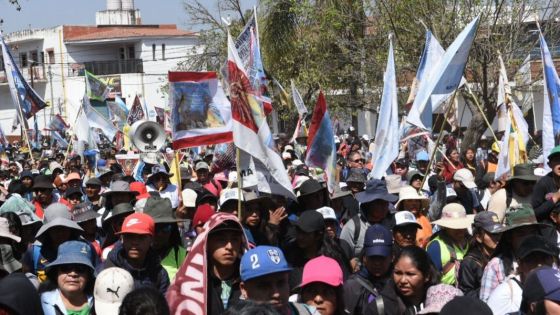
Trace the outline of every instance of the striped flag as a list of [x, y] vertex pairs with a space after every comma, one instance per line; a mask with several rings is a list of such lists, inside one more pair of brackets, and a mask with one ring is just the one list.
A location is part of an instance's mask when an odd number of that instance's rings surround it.
[[373, 168], [368, 178], [380, 179], [385, 175], [386, 171], [394, 160], [398, 157], [399, 151], [399, 124], [398, 113], [397, 90], [392, 38], [390, 38], [387, 64], [384, 76], [384, 84], [383, 93], [380, 106], [375, 138], [375, 143], [372, 160], [373, 162]]
[[[543, 145], [543, 156], [548, 156], [550, 152], [555, 146], [560, 144], [560, 80], [554, 64], [547, 44], [542, 32], [540, 32], [540, 41], [541, 55], [543, 67], [544, 88], [543, 121], [542, 141]], [[545, 169], [549, 170], [549, 166], [545, 162]]]
[[429, 67], [434, 69], [429, 72], [429, 76], [424, 79], [419, 83], [418, 90], [411, 108], [407, 117], [407, 122], [426, 130], [431, 130], [431, 114], [460, 84], [471, 46], [476, 34], [479, 18], [478, 16], [464, 28], [440, 59], [441, 61]]
[[332, 124], [323, 93], [321, 90], [318, 98], [317, 103], [314, 109], [309, 130], [307, 146], [308, 150], [305, 162], [309, 167], [318, 167], [324, 170], [327, 178], [327, 187], [330, 193], [334, 192], [336, 182], [335, 178], [336, 170], [336, 149]]

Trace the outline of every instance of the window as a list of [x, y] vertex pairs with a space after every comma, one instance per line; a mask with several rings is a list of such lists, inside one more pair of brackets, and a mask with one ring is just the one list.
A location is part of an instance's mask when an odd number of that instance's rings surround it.
[[156, 59], [156, 46], [154, 43], [152, 46], [152, 58], [154, 62]]
[[20, 66], [23, 68], [28, 66], [28, 57], [26, 52], [19, 54]]
[[124, 47], [120, 47], [119, 50], [119, 60], [124, 60], [126, 56], [125, 53], [125, 49]]
[[55, 63], [55, 57], [54, 50], [52, 49], [48, 49], [50, 50], [47, 50], [48, 59], [48, 63], [53, 64]]
[[29, 54], [31, 54], [30, 60], [31, 64], [31, 66], [37, 66], [39, 62], [38, 57], [38, 53], [37, 51], [33, 51]]
[[128, 59], [135, 59], [135, 47], [133, 46], [128, 46]]
[[45, 52], [41, 51], [40, 53], [41, 57], [40, 56], [40, 61], [42, 64], [46, 63], [45, 56]]
[[165, 54], [165, 44], [163, 44], [161, 45], [162, 53], [162, 59], [164, 60], [166, 59]]

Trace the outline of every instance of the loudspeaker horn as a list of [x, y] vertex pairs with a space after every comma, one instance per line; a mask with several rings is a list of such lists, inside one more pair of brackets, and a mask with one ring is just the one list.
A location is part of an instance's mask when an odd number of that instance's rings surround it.
[[134, 123], [130, 128], [129, 133], [129, 137], [132, 143], [139, 151], [144, 152], [156, 152], [160, 150], [163, 146], [165, 144], [166, 136], [164, 129], [158, 123], [151, 121], [141, 120]]

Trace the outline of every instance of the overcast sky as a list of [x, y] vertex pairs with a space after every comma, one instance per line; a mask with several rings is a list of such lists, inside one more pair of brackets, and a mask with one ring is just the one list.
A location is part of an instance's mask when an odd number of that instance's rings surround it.
[[[106, 0], [18, 0], [21, 6], [21, 10], [17, 12], [15, 6], [11, 5], [9, 0], [0, 0], [0, 17], [4, 22], [1, 28], [5, 33], [9, 33], [30, 28], [42, 28], [51, 27], [63, 24], [70, 25], [95, 25], [95, 12], [106, 8]], [[190, 27], [187, 24], [188, 18], [183, 8], [183, 0], [135, 0], [135, 7], [139, 9], [143, 24], [177, 24], [179, 28], [186, 29]], [[219, 0], [203, 0], [202, 3], [207, 3], [217, 13], [216, 4]], [[242, 0], [243, 5], [249, 8], [258, 1], [256, 0]]]

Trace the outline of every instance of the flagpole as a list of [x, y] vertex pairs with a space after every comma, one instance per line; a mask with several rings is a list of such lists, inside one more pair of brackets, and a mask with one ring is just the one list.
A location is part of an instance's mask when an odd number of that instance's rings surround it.
[[469, 84], [466, 84], [468, 93], [471, 95], [478, 109], [482, 115], [484, 120], [486, 123], [492, 134], [495, 141], [498, 142], [497, 136], [495, 134], [492, 127], [487, 118], [477, 98], [472, 91], [468, 85]]
[[241, 160], [240, 154], [240, 150], [237, 146], [236, 149], [236, 168], [237, 172], [238, 190], [238, 219], [241, 220], [242, 218], [242, 177], [240, 167]]
[[[443, 131], [445, 124], [445, 119], [440, 129], [440, 131], [437, 139], [434, 145], [434, 150], [432, 151], [430, 159], [427, 168], [426, 173], [418, 190], [418, 193], [421, 194], [421, 190], [425, 183], [427, 179], [435, 157], [436, 152], [438, 151], [438, 147], [443, 137]], [[452, 104], [449, 103], [445, 113], [445, 117], [447, 117], [453, 107]], [[456, 94], [458, 90], [458, 89], [456, 89], [453, 94], [454, 98]], [[451, 165], [453, 165], [452, 162]]]
[[[80, 107], [73, 124], [70, 126], [74, 132], [74, 126], [75, 126], [80, 114], [83, 109], [83, 103]], [[72, 146], [72, 138], [71, 140], [68, 144], [67, 149], [65, 154], [65, 158], [63, 162], [63, 164], [68, 160], [68, 156], [70, 151], [70, 147]]]
[[[24, 138], [27, 144], [31, 161], [34, 166], [35, 163], [33, 156], [28, 135], [27, 128], [24, 129], [26, 129], [24, 133]], [[20, 126], [22, 126], [22, 129], [26, 124], [27, 120], [24, 120], [23, 114], [22, 112], [21, 105], [18, 104], [16, 107], [20, 118]]]

